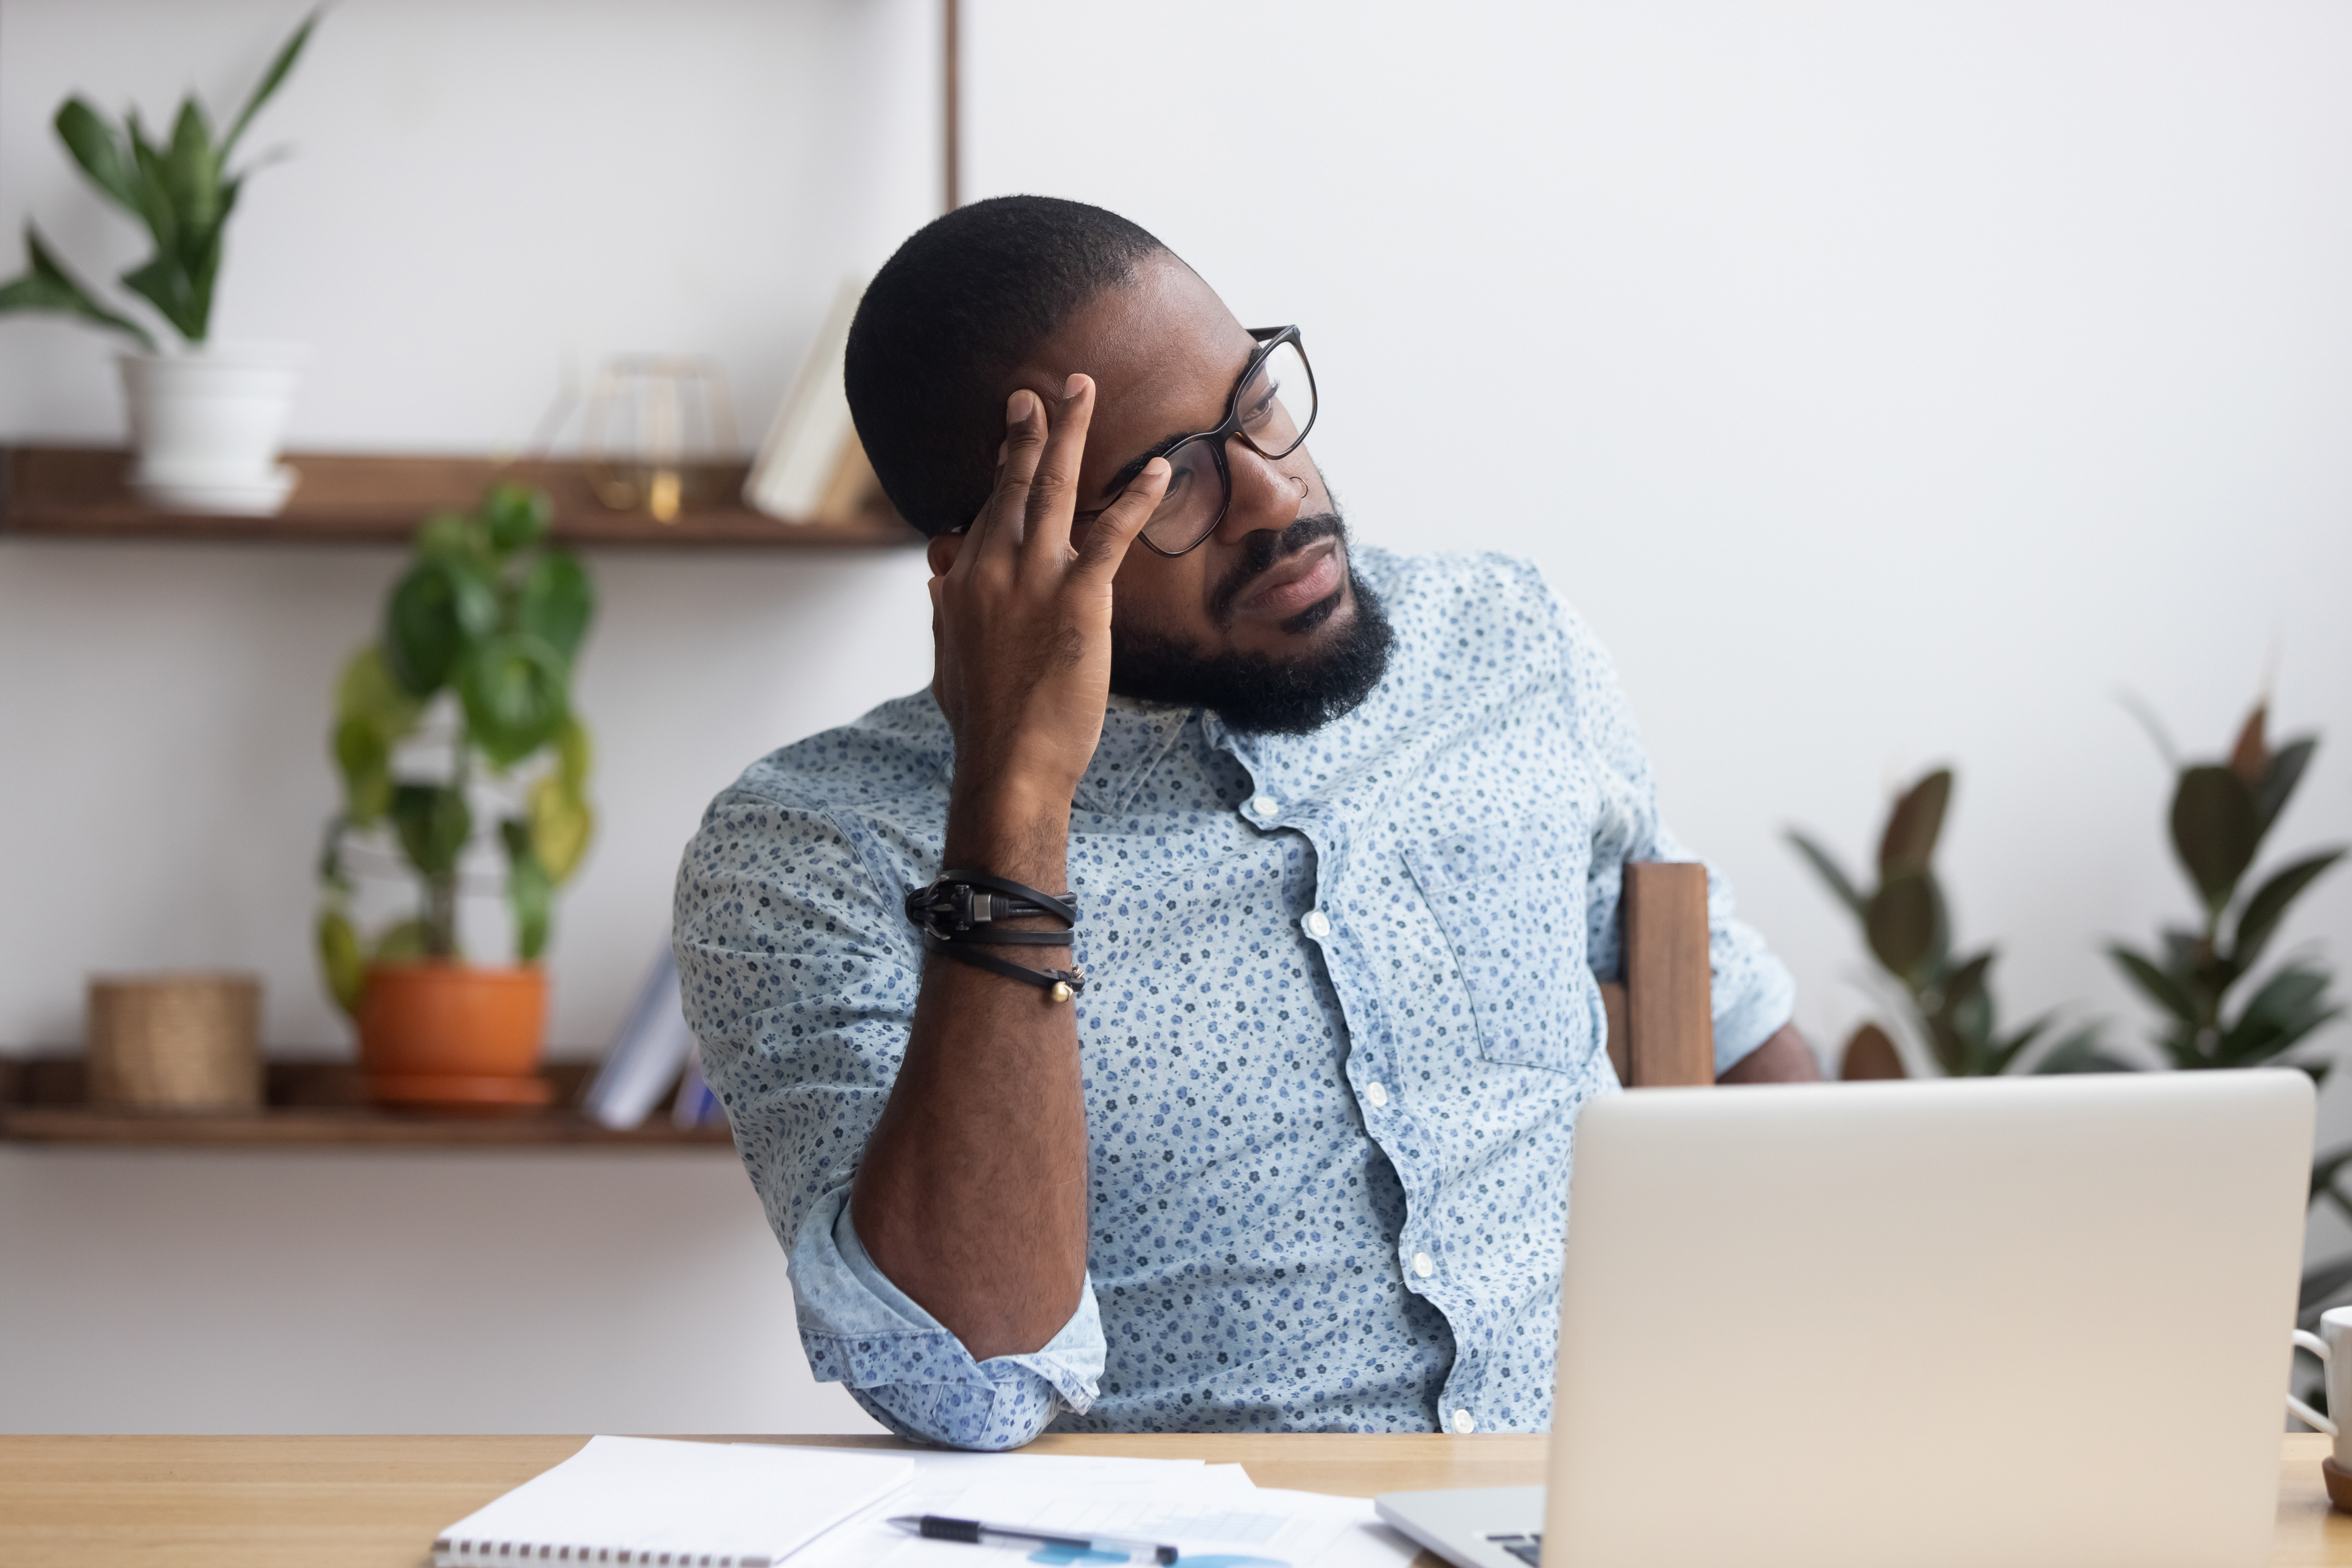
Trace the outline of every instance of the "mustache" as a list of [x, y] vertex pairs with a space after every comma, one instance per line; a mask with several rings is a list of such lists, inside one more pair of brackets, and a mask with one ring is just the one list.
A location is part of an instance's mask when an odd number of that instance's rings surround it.
[[1299, 517], [1281, 531], [1263, 531], [1250, 534], [1244, 541], [1242, 557], [1211, 594], [1207, 607], [1213, 623], [1222, 627], [1230, 626], [1234, 605], [1251, 583], [1282, 560], [1325, 538], [1346, 539], [1345, 522], [1335, 510]]

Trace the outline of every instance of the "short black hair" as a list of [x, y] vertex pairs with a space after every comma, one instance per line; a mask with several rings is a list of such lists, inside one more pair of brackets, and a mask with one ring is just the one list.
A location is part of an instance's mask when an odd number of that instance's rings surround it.
[[1138, 262], [1167, 248], [1142, 227], [1103, 208], [1055, 197], [1014, 195], [989, 198], [949, 213], [910, 236], [881, 268], [861, 300], [846, 342], [845, 390], [859, 437], [886, 493], [903, 517], [929, 536], [969, 524], [987, 500], [1004, 426], [996, 388], [1026, 354], [1101, 292], [1132, 279]]

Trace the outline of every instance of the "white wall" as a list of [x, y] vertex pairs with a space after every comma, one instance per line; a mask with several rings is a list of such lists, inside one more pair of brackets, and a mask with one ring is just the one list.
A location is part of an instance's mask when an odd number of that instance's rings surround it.
[[[2331, 4], [1286, 5], [1157, 6], [971, 0], [967, 191], [1041, 190], [1107, 202], [1153, 227], [1254, 319], [1302, 322], [1327, 392], [1317, 454], [1365, 538], [1410, 549], [1477, 542], [1536, 556], [1616, 650], [1681, 833], [1723, 863], [1801, 981], [1801, 1022], [1829, 1044], [1858, 1013], [1856, 942], [1777, 838], [1802, 821], [1859, 857], [1894, 780], [1948, 757], [1962, 773], [1944, 862], [1965, 936], [2003, 943], [2000, 991], [2011, 1016], [2074, 1000], [2137, 1024], [2095, 947], [2187, 909], [2160, 835], [2166, 775], [2113, 694], [2142, 692], [2193, 747], [2219, 748], [2277, 648], [2284, 718], [2329, 737], [2280, 845], [2352, 837], [2352, 470], [2344, 435], [2352, 405], [2352, 15]], [[313, 344], [298, 445], [488, 450], [526, 437], [566, 370], [627, 348], [719, 355], [756, 429], [844, 268], [881, 256], [934, 202], [931, 6], [920, 0], [568, 5], [541, 0], [344, 0], [261, 136], [299, 154], [257, 177], [233, 241], [222, 331]], [[274, 1046], [339, 1047], [305, 953], [311, 835], [332, 798], [321, 752], [328, 679], [394, 570], [390, 553], [3, 544], [0, 571], [0, 1048], [70, 1040], [87, 969], [233, 962], [268, 973]], [[703, 800], [751, 755], [919, 683], [927, 671], [917, 562], [599, 557], [605, 604], [580, 692], [604, 741], [603, 838], [558, 918], [556, 1041], [576, 1050], [603, 1038], [665, 924], [669, 867]], [[76, 257], [128, 259], [131, 242], [77, 189], [42, 124], [68, 86], [162, 106], [191, 79], [219, 100], [249, 78], [295, 8], [235, 0], [0, 0], [0, 228], [31, 212]], [[66, 328], [0, 321], [0, 437], [111, 438], [120, 417], [99, 344]], [[50, 1240], [20, 1250], [26, 1208], [0, 1198], [0, 1253], [12, 1280], [77, 1267], [67, 1246], [115, 1222], [127, 1156], [0, 1163], [0, 1194], [37, 1190]], [[200, 1183], [227, 1254], [248, 1258], [268, 1232], [241, 1182], [370, 1182], [453, 1167], [260, 1163]], [[351, 1203], [389, 1256], [428, 1257], [441, 1216], [383, 1195]], [[2352, 958], [2352, 872], [2313, 894], [2289, 937]], [[589, 1418], [548, 1381], [514, 1384], [482, 1421], [528, 1428]], [[536, 1198], [499, 1183], [476, 1237], [530, 1229]], [[613, 1321], [666, 1365], [671, 1341], [625, 1301]], [[285, 1313], [328, 1320], [344, 1299], [287, 1284]], [[630, 1419], [677, 1429], [709, 1405], [644, 1406]], [[656, 1256], [657, 1236], [616, 1230], [614, 1256]], [[58, 1322], [72, 1296], [0, 1298]], [[384, 1383], [436, 1375], [415, 1358], [383, 1363]]]

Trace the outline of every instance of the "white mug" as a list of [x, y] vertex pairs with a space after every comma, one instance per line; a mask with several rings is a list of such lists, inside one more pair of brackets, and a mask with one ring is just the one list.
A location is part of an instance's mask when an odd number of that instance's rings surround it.
[[[2352, 1412], [2352, 1346], [2346, 1342], [2352, 1338], [2352, 1307], [2332, 1309], [2321, 1316], [2319, 1335], [2300, 1330], [2293, 1331], [2294, 1343], [2316, 1354], [2326, 1370], [2326, 1384], [2330, 1410], [2340, 1415]], [[2352, 1422], [2332, 1420], [2289, 1394], [2285, 1403], [2294, 1415], [2334, 1439], [2336, 1465], [2352, 1470]]]

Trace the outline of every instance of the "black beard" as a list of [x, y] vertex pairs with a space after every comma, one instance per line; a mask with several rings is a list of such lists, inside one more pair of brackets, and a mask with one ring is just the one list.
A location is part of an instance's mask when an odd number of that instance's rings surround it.
[[[1147, 701], [1213, 709], [1235, 731], [1251, 733], [1307, 734], [1352, 710], [1368, 697], [1384, 674], [1393, 633], [1377, 595], [1356, 572], [1350, 553], [1347, 586], [1281, 623], [1282, 631], [1302, 636], [1323, 625], [1351, 592], [1356, 614], [1331, 647], [1315, 654], [1286, 659], [1260, 653], [1229, 652], [1202, 656], [1157, 631], [1112, 629], [1111, 691]], [[1323, 537], [1347, 538], [1344, 524], [1335, 512], [1299, 519], [1281, 532], [1250, 535], [1244, 558], [1211, 596], [1211, 616], [1220, 626], [1230, 626], [1233, 605], [1245, 586], [1272, 564]]]

